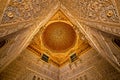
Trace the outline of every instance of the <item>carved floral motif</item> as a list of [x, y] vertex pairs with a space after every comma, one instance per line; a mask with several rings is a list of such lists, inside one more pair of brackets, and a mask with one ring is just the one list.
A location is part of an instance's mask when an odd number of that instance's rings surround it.
[[61, 2], [63, 5], [64, 6], [76, 17], [80, 19], [80, 18], [83, 19], [95, 21], [100, 22], [110, 22], [119, 23], [119, 19], [116, 8], [115, 7], [111, 1], [112, 0], [75, 0], [73, 1], [61, 0]]
[[52, 0], [28, 0], [30, 1], [26, 0], [11, 0], [4, 13], [3, 18], [1, 23], [10, 23], [17, 22], [25, 20], [30, 20], [39, 16], [41, 16], [46, 15], [42, 13], [45, 13], [46, 9], [49, 9], [52, 5], [53, 7], [54, 1]]

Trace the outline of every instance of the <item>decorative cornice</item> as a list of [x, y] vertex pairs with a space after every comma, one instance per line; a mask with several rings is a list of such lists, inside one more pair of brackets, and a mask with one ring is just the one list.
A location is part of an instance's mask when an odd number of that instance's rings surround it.
[[80, 20], [80, 23], [93, 28], [103, 31], [108, 33], [113, 34], [117, 36], [120, 36], [120, 24], [110, 24], [97, 22], [91, 21]]

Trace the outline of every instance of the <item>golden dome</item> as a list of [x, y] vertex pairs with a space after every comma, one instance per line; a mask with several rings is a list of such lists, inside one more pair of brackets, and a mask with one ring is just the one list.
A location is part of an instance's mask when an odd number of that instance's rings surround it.
[[73, 28], [68, 24], [61, 22], [56, 22], [54, 23], [53, 23], [47, 26], [48, 27], [44, 30], [42, 38], [44, 46], [48, 49], [55, 52], [62, 52], [67, 50], [74, 46], [76, 39], [76, 34]]
[[79, 56], [84, 53], [91, 48], [89, 44], [88, 44], [86, 39], [81, 39], [84, 38], [83, 34], [80, 32], [78, 27], [77, 26], [73, 26], [73, 25], [67, 17], [59, 10], [60, 11], [57, 11], [53, 17], [42, 27], [41, 28], [37, 34], [36, 34], [31, 43], [28, 47], [29, 50], [41, 57], [42, 57], [44, 53], [45, 55], [49, 56], [49, 60], [48, 62], [57, 66], [61, 66], [65, 64], [70, 61], [70, 56], [74, 53], [76, 53], [77, 56]]

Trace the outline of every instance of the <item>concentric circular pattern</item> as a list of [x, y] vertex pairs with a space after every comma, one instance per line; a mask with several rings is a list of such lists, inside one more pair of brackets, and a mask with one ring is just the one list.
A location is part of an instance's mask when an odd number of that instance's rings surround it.
[[43, 38], [43, 43], [45, 47], [55, 52], [62, 52], [67, 50], [73, 47], [76, 41], [76, 34], [73, 28], [69, 25], [65, 23], [61, 22], [56, 22], [54, 23], [53, 23], [47, 26], [47, 27], [43, 33], [42, 40]]

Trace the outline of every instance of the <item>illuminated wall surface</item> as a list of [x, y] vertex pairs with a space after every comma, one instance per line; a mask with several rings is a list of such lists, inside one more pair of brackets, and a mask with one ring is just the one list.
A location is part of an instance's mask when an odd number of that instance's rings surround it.
[[0, 80], [120, 80], [120, 0], [0, 0]]

